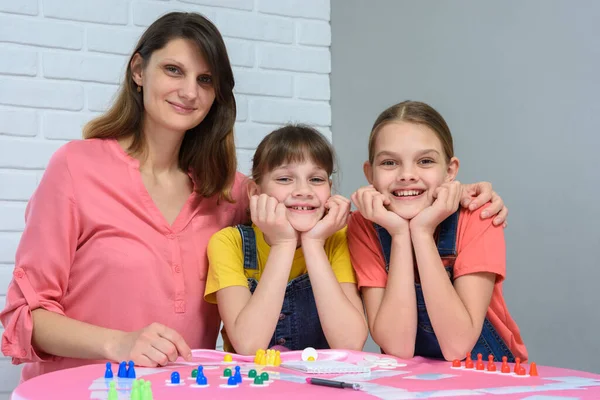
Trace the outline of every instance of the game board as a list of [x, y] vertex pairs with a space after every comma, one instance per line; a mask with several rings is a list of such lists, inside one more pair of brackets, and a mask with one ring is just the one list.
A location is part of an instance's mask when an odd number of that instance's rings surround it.
[[[588, 399], [600, 399], [600, 375], [551, 367], [537, 366], [539, 376], [520, 376], [500, 372], [501, 363], [496, 363], [498, 372], [491, 373], [474, 369], [452, 368], [452, 363], [416, 357], [410, 360], [401, 360], [380, 354], [334, 350], [319, 350], [317, 361], [335, 360], [369, 368], [370, 372], [364, 373], [317, 375], [302, 373], [295, 370], [278, 367], [254, 365], [254, 356], [232, 355], [233, 363], [224, 363], [225, 353], [213, 350], [193, 350], [193, 363], [177, 362], [162, 368], [135, 368], [136, 377], [150, 381], [154, 400], [221, 399], [282, 399], [289, 400], [324, 399], [421, 399], [442, 398], [450, 400], [467, 398], [480, 399], [563, 400]], [[108, 380], [104, 378], [105, 364], [94, 364], [42, 375], [23, 383], [13, 392], [12, 400], [108, 399]], [[224, 369], [238, 365], [245, 378], [250, 368], [268, 372], [270, 384], [253, 386], [252, 380], [245, 380], [236, 387], [227, 387], [227, 379], [222, 378]], [[310, 376], [360, 384], [361, 390], [332, 388], [308, 384], [305, 379]], [[118, 399], [130, 399], [131, 380], [114, 378], [119, 389]], [[195, 387], [195, 380], [191, 378], [192, 370], [201, 364], [208, 383], [208, 387]], [[283, 363], [300, 360], [300, 352], [283, 352], [280, 357]], [[179, 372], [183, 385], [168, 385], [171, 375], [175, 371]], [[115, 378], [118, 364], [114, 364]]]

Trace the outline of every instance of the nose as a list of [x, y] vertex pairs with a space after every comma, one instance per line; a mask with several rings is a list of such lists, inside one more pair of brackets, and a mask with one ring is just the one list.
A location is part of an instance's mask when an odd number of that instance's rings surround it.
[[410, 166], [405, 166], [407, 167], [402, 168], [398, 176], [397, 175], [397, 180], [401, 182], [416, 182], [418, 179], [414, 167]]
[[198, 84], [196, 80], [192, 78], [182, 80], [181, 86], [179, 92], [179, 96], [184, 99], [192, 101], [196, 99], [198, 95]]
[[310, 198], [313, 196], [313, 192], [310, 186], [305, 182], [298, 180], [295, 184], [292, 194], [293, 197], [305, 197]]

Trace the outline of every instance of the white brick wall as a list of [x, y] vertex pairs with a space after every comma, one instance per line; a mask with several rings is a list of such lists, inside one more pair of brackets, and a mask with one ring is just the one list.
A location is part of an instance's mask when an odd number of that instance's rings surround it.
[[[314, 124], [331, 139], [331, 122], [329, 78], [330, 68], [330, 0], [12, 0], [0, 0], [0, 307], [4, 306], [6, 289], [12, 276], [15, 249], [24, 226], [23, 215], [27, 201], [35, 189], [51, 154], [66, 141], [80, 137], [83, 124], [105, 109], [114, 96], [123, 73], [126, 59], [143, 30], [159, 16], [171, 10], [201, 12], [217, 24], [225, 39], [236, 78], [236, 97], [238, 108], [236, 132], [240, 170], [248, 173], [253, 150], [264, 135], [284, 123], [293, 121]], [[0, 400], [6, 399], [18, 380], [19, 368], [11, 366], [9, 359], [0, 357]]]

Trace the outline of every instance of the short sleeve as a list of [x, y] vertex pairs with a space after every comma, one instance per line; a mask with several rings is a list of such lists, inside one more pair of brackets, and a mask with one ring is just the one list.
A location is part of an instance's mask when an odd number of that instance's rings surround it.
[[338, 282], [343, 283], [356, 283], [356, 277], [351, 263], [346, 234], [346, 228], [343, 228], [327, 239], [326, 247], [326, 251], [333, 271]]
[[1, 349], [4, 354], [13, 358], [13, 363], [46, 361], [60, 359], [57, 357], [37, 353], [32, 346], [33, 321], [31, 311], [40, 307], [53, 312], [64, 315], [61, 300], [67, 289], [70, 269], [74, 259], [78, 241], [79, 229], [77, 208], [74, 197], [73, 184], [68, 165], [68, 144], [59, 149], [52, 157], [38, 187], [27, 205], [25, 218], [26, 224], [17, 250], [13, 278], [8, 287], [5, 309], [0, 313], [0, 319], [5, 329], [2, 339]]
[[480, 272], [487, 272], [496, 273], [498, 282], [504, 279], [506, 271], [506, 248], [503, 227], [492, 225], [492, 219], [481, 219], [478, 212], [462, 210], [459, 221], [457, 248], [457, 257], [454, 266], [454, 277], [456, 278], [468, 274]]
[[234, 227], [230, 227], [221, 230], [213, 235], [209, 241], [207, 250], [209, 265], [204, 298], [209, 303], [216, 304], [216, 292], [224, 288], [232, 286], [241, 286], [248, 287], [248, 283], [244, 271], [242, 243], [238, 229]]
[[363, 287], [374, 287], [385, 288], [387, 281], [387, 273], [385, 269], [385, 261], [381, 252], [378, 238], [372, 223], [364, 218], [357, 210], [350, 215], [347, 233], [348, 243], [352, 265], [356, 273], [359, 289]]

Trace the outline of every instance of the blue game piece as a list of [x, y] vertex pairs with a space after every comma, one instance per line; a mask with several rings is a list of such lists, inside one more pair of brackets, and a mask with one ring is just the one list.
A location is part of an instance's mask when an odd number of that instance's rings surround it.
[[126, 378], [127, 376], [127, 363], [124, 361], [122, 361], [119, 365], [118, 373], [118, 377], [121, 378]]
[[241, 384], [243, 379], [241, 374], [240, 367], [241, 366], [237, 366], [235, 367], [235, 371], [234, 378], [236, 379], [237, 383]]
[[197, 369], [198, 373], [199, 374], [203, 374], [203, 366], [201, 365], [199, 365]]
[[199, 385], [204, 386], [208, 384], [206, 376], [203, 375], [205, 374], [198, 374], [196, 380], [196, 384]]
[[235, 376], [232, 376], [228, 378], [227, 384], [231, 386], [234, 386], [238, 384], [238, 382]]
[[106, 365], [106, 369], [104, 377], [109, 379], [114, 377], [113, 376], [112, 366], [110, 362], [107, 362]]
[[178, 372], [175, 372], [171, 373], [171, 384], [180, 384], [180, 374]]
[[134, 367], [134, 362], [130, 360], [128, 364], [127, 373], [127, 378], [130, 378], [135, 379], [136, 377], [136, 375]]

